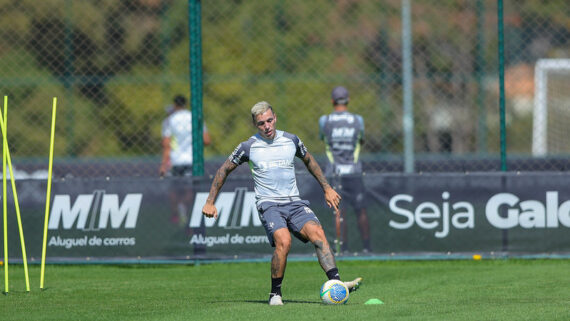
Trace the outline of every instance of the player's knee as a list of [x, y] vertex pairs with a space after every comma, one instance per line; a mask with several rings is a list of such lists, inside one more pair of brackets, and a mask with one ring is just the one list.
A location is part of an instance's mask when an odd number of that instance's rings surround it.
[[274, 236], [275, 247], [276, 251], [288, 253], [291, 247], [291, 238], [288, 232], [286, 233], [280, 231], [282, 230], [279, 230], [274, 233], [273, 238]]
[[288, 242], [284, 240], [280, 241], [276, 241], [275, 244], [275, 251], [282, 253], [288, 253], [291, 247], [291, 244], [290, 239]]
[[314, 228], [310, 235], [310, 240], [314, 245], [316, 241], [322, 244], [327, 242], [325, 234], [323, 229], [319, 226]]

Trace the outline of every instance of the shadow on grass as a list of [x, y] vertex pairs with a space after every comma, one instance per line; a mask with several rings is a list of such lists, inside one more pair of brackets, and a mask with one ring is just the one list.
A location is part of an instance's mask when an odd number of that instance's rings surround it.
[[2, 291], [2, 294], [6, 296], [15, 295], [26, 295], [31, 293], [31, 291], [19, 290], [11, 290], [8, 292]]
[[[31, 291], [19, 290], [11, 290], [8, 292], [2, 291], [2, 294], [6, 296], [9, 296], [10, 294], [19, 295], [23, 294], [26, 295], [36, 291], [33, 288]], [[44, 292], [50, 289], [51, 288], [47, 287], [39, 290], [40, 292]]]
[[[266, 300], [224, 300], [222, 301], [211, 301], [210, 303], [230, 302], [233, 303], [251, 303], [268, 305], [268, 301]], [[321, 302], [310, 301], [298, 300], [282, 300], [285, 304], [289, 303], [306, 304], [321, 304]]]

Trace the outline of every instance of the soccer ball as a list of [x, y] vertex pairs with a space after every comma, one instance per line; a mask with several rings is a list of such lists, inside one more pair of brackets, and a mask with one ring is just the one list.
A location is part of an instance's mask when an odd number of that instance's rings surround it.
[[348, 301], [349, 295], [349, 290], [343, 282], [339, 280], [331, 279], [333, 280], [329, 280], [322, 285], [320, 292], [320, 296], [323, 303], [332, 305], [339, 304], [344, 304]]

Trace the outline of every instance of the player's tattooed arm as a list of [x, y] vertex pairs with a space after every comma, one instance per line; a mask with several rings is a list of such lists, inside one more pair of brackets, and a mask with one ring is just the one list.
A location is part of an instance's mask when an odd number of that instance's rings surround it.
[[330, 188], [330, 186], [325, 177], [320, 167], [312, 155], [308, 152], [304, 156], [303, 161], [305, 165], [309, 171], [316, 179], [324, 190], [326, 190], [326, 188]]
[[214, 203], [217, 196], [227, 177], [237, 166], [228, 159], [224, 163], [217, 171], [211, 186], [209, 194], [205, 204], [202, 209], [202, 213], [207, 217], [216, 219], [218, 215], [217, 210]]
[[237, 166], [236, 164], [232, 162], [228, 159], [227, 159], [217, 171], [213, 180], [207, 200], [207, 203], [213, 203], [215, 200], [227, 177]]
[[319, 183], [323, 189], [325, 196], [325, 200], [329, 207], [337, 210], [340, 203], [341, 197], [329, 184], [326, 179], [320, 167], [312, 155], [308, 152], [304, 156], [303, 161], [305, 165], [309, 171], [316, 179]]

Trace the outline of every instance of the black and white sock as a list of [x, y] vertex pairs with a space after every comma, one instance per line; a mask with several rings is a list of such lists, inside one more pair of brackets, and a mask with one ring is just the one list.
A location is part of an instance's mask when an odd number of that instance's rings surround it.
[[326, 272], [327, 276], [329, 280], [333, 279], [340, 280], [339, 271], [338, 273], [338, 268], [335, 267]]
[[281, 278], [272, 278], [272, 283], [271, 294], [280, 295], [280, 296], [282, 295], [281, 291], [281, 287], [283, 279], [283, 277], [279, 277]]

